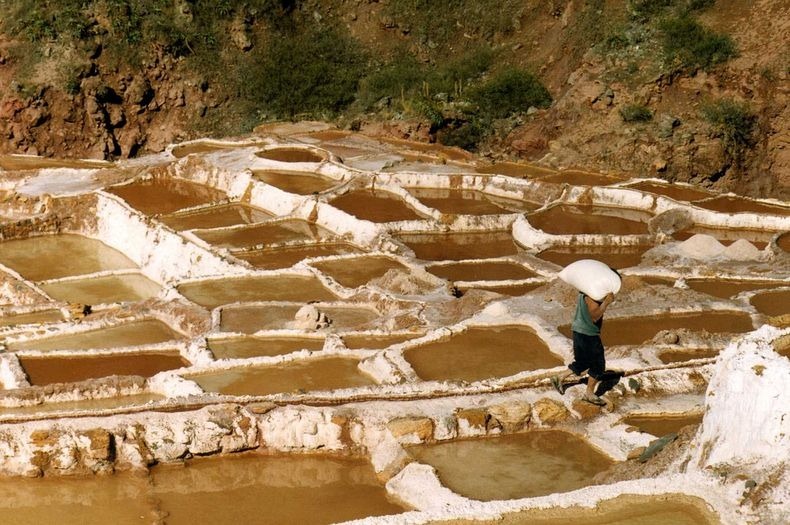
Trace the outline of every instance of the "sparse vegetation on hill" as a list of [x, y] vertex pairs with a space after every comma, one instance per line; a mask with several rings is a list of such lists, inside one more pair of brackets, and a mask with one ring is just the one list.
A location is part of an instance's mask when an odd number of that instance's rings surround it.
[[746, 104], [730, 100], [719, 100], [703, 106], [702, 114], [705, 119], [713, 128], [717, 136], [721, 137], [726, 151], [736, 166], [741, 167], [746, 153], [754, 144], [754, 132], [757, 121], [757, 117], [752, 112]]

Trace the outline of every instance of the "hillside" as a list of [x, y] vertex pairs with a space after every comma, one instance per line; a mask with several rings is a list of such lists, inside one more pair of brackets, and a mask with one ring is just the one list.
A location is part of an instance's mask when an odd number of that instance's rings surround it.
[[790, 4], [776, 1], [647, 0], [457, 1], [395, 0], [312, 1], [308, 0], [190, 1], [141, 0], [132, 4], [115, 0], [0, 0], [4, 16], [0, 41], [0, 114], [1, 152], [73, 157], [118, 158], [160, 151], [169, 143], [200, 136], [236, 136], [267, 120], [317, 118], [335, 122], [339, 127], [462, 146], [494, 159], [526, 159], [554, 166], [579, 166], [691, 182], [722, 191], [786, 199], [790, 193], [790, 113], [788, 99]]

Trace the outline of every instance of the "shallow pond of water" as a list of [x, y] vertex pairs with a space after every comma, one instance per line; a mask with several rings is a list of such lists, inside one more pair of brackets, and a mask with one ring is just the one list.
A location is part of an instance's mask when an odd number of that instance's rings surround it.
[[575, 186], [605, 186], [619, 182], [623, 179], [615, 176], [605, 174], [588, 172], [573, 170], [564, 170], [541, 178], [541, 182], [547, 182], [563, 184], [569, 184]]
[[43, 324], [63, 321], [64, 319], [63, 315], [60, 310], [45, 310], [41, 311], [27, 313], [9, 314], [0, 316], [0, 326], [8, 326], [32, 324]]
[[318, 153], [308, 149], [300, 148], [277, 148], [264, 151], [260, 151], [255, 155], [261, 158], [280, 162], [297, 163], [305, 162], [312, 163], [318, 163], [323, 161], [324, 157]]
[[181, 357], [177, 351], [168, 352], [149, 352], [134, 354], [91, 356], [72, 356], [34, 357], [20, 356], [19, 360], [28, 377], [31, 384], [35, 386], [41, 386], [56, 383], [67, 383], [117, 375], [127, 376], [134, 375], [148, 378], [162, 371], [184, 367], [190, 364]]
[[515, 243], [510, 232], [502, 231], [498, 232], [472, 233], [438, 234], [403, 234], [396, 237], [414, 251], [416, 257], [423, 260], [433, 261], [494, 258], [517, 254], [520, 250]]
[[644, 234], [648, 233], [647, 221], [651, 218], [650, 214], [637, 210], [632, 210], [594, 206], [557, 205], [547, 209], [530, 214], [526, 218], [532, 226], [550, 234], [598, 234], [621, 235]]
[[777, 246], [783, 251], [790, 254], [790, 232], [786, 232], [778, 237], [777, 241]]
[[0, 417], [53, 413], [54, 412], [107, 410], [126, 407], [140, 406], [152, 402], [163, 400], [165, 397], [157, 394], [145, 393], [146, 394], [127, 395], [108, 398], [83, 400], [66, 402], [46, 402], [41, 404], [30, 406], [8, 408], [4, 407], [0, 407]]
[[588, 525], [719, 525], [720, 521], [707, 503], [702, 499], [682, 494], [665, 494], [648, 496], [625, 494], [612, 499], [599, 502], [595, 507], [553, 507], [546, 509], [531, 509], [515, 513], [506, 514], [500, 519], [489, 521], [477, 521], [455, 520], [452, 525], [569, 525], [581, 523]]
[[775, 282], [744, 280], [716, 279], [687, 279], [686, 283], [691, 289], [717, 297], [726, 299], [737, 295], [741, 292], [775, 288], [779, 285]]
[[643, 254], [652, 247], [648, 245], [626, 246], [613, 246], [601, 247], [580, 245], [582, 246], [560, 246], [540, 252], [536, 257], [564, 267], [580, 259], [596, 259], [615, 269], [621, 269], [639, 265]]
[[474, 289], [489, 291], [509, 296], [520, 296], [530, 292], [543, 285], [545, 283], [527, 283], [525, 284], [494, 286], [479, 286], [459, 287], [459, 290], [464, 293]]
[[658, 357], [662, 362], [666, 364], [682, 362], [691, 360], [716, 357], [719, 353], [719, 349], [711, 349], [704, 348], [700, 349], [688, 349], [666, 350], [661, 351], [658, 353]]
[[481, 281], [514, 280], [528, 279], [537, 276], [534, 272], [517, 263], [504, 261], [482, 261], [480, 262], [466, 262], [428, 266], [427, 271], [441, 278], [451, 281]]
[[245, 224], [251, 224], [264, 221], [273, 217], [271, 213], [264, 210], [240, 203], [216, 206], [192, 212], [186, 212], [178, 214], [173, 214], [161, 217], [161, 221], [175, 230], [179, 231], [195, 229], [203, 229], [220, 228]]
[[346, 347], [350, 349], [381, 349], [425, 335], [421, 333], [410, 333], [408, 334], [372, 335], [364, 334], [348, 334], [341, 336]]
[[487, 174], [498, 174], [516, 178], [537, 178], [558, 173], [550, 169], [528, 164], [522, 164], [506, 162], [502, 162], [486, 166], [479, 166], [474, 170], [478, 173]]
[[288, 268], [301, 261], [308, 258], [361, 253], [360, 249], [350, 244], [344, 243], [320, 244], [257, 250], [240, 253], [234, 253], [235, 256], [250, 263], [254, 267], [267, 270]]
[[412, 366], [418, 376], [424, 380], [460, 380], [470, 382], [493, 378], [510, 376], [526, 370], [537, 370], [562, 365], [562, 359], [550, 352], [544, 341], [533, 331], [527, 327], [513, 326], [501, 327], [473, 327], [442, 341], [434, 342], [408, 349], [404, 353], [404, 357]]
[[384, 191], [366, 190], [355, 190], [340, 196], [330, 201], [331, 205], [357, 218], [377, 223], [382, 223], [411, 220], [419, 220], [423, 218], [403, 201], [398, 195]]
[[593, 484], [593, 477], [612, 465], [613, 461], [590, 445], [587, 441], [567, 432], [548, 430], [523, 433], [490, 438], [459, 440], [433, 444], [408, 447], [407, 452], [418, 461], [432, 466], [437, 470], [441, 483], [460, 495], [473, 499], [485, 501], [526, 498], [571, 491]]
[[208, 347], [217, 359], [237, 359], [254, 357], [283, 355], [302, 350], [322, 350], [324, 343], [324, 337], [309, 337], [287, 336], [280, 337], [270, 336], [263, 337], [245, 337], [225, 339], [214, 339], [208, 341]]
[[0, 262], [20, 273], [24, 277], [33, 281], [39, 281], [92, 273], [109, 270], [133, 269], [138, 267], [122, 253], [97, 240], [74, 234], [58, 234], [3, 241], [0, 245]]
[[697, 426], [702, 422], [703, 414], [698, 413], [692, 414], [668, 414], [646, 415], [634, 415], [623, 418], [621, 422], [627, 425], [637, 427], [639, 431], [659, 437], [672, 433], [676, 433], [682, 428], [690, 425]]
[[189, 461], [183, 466], [156, 466], [152, 472], [153, 497], [167, 514], [166, 525], [206, 523], [304, 524], [309, 525], [328, 524], [366, 517], [400, 513], [405, 509], [387, 498], [386, 492], [370, 464], [364, 460], [301, 455], [295, 456], [262, 456], [247, 454], [220, 458], [202, 458]]
[[629, 189], [635, 189], [640, 191], [652, 193], [668, 197], [677, 201], [686, 202], [691, 202], [706, 198], [712, 197], [713, 193], [700, 189], [681, 185], [665, 184], [649, 181], [645, 181], [625, 186]]
[[790, 313], [790, 289], [781, 290], [766, 292], [762, 292], [755, 295], [750, 299], [751, 304], [761, 313], [772, 317], [784, 315]]
[[784, 216], [790, 215], [790, 207], [754, 201], [743, 197], [726, 195], [721, 195], [704, 201], [696, 202], [695, 205], [706, 209], [724, 213], [741, 213], [745, 212], [777, 215]]
[[265, 395], [281, 393], [292, 393], [331, 390], [376, 385], [375, 381], [357, 368], [358, 360], [349, 358], [331, 357], [303, 361], [291, 362], [276, 366], [238, 368], [207, 373], [187, 377], [197, 383], [206, 391], [229, 395]]
[[333, 187], [340, 183], [332, 179], [315, 174], [310, 173], [256, 170], [252, 172], [256, 179], [287, 192], [302, 195], [308, 195], [321, 192]]
[[54, 299], [61, 301], [93, 305], [98, 304], [147, 300], [158, 295], [161, 290], [159, 285], [140, 274], [124, 274], [76, 280], [64, 281], [39, 285], [41, 289]]
[[424, 204], [439, 211], [444, 214], [475, 215], [507, 214], [515, 211], [530, 211], [538, 207], [538, 204], [513, 200], [508, 202], [511, 206], [506, 206], [504, 199], [494, 199], [482, 192], [474, 190], [462, 190], [419, 188], [413, 188], [408, 191]]
[[124, 199], [129, 205], [147, 215], [169, 214], [181, 209], [217, 202], [227, 198], [225, 193], [214, 188], [186, 180], [171, 178], [155, 178], [112, 187], [105, 190]]
[[190, 143], [178, 145], [172, 148], [171, 153], [177, 158], [182, 158], [192, 154], [205, 154], [223, 150], [240, 148], [253, 146], [255, 144], [246, 143], [238, 144], [222, 143], [200, 142], [193, 142], [195, 143]]
[[315, 262], [310, 265], [332, 278], [344, 287], [355, 288], [366, 284], [372, 280], [381, 277], [390, 270], [408, 271], [407, 267], [396, 260], [385, 256], [362, 256], [358, 257]]
[[0, 523], [22, 525], [47, 524], [80, 525], [92, 524], [145, 525], [158, 522], [158, 512], [150, 496], [150, 481], [146, 475], [125, 473], [106, 476], [74, 477], [12, 478], [0, 479]]
[[155, 344], [173, 340], [183, 339], [183, 335], [176, 332], [167, 325], [157, 320], [146, 320], [110, 327], [93, 330], [80, 333], [60, 335], [41, 339], [8, 343], [9, 351], [15, 351], [31, 349], [46, 351], [51, 350], [73, 350], [98, 349]]
[[287, 219], [289, 220], [247, 226], [231, 229], [209, 230], [195, 230], [195, 235], [212, 245], [227, 248], [246, 248], [261, 245], [268, 245], [299, 241], [316, 241], [333, 237], [331, 232], [313, 223], [298, 219]]
[[0, 155], [0, 168], [7, 171], [14, 171], [33, 170], [61, 168], [78, 169], [97, 169], [110, 167], [112, 164], [108, 162], [100, 160], [51, 158], [27, 155]]
[[178, 291], [188, 299], [200, 305], [210, 309], [226, 304], [241, 302], [286, 301], [307, 303], [313, 301], [330, 301], [336, 299], [335, 295], [329, 290], [316, 278], [312, 276], [290, 275], [266, 276], [233, 278], [182, 284], [178, 286]]
[[[251, 334], [261, 330], [291, 329], [296, 313], [303, 305], [255, 305], [253, 306], [232, 306], [224, 308], [221, 314], [220, 330], [226, 332], [235, 332]], [[347, 306], [349, 307], [331, 306], [324, 306], [316, 304], [316, 308], [327, 315], [332, 322], [330, 327], [335, 330], [350, 330], [378, 319], [380, 315], [374, 308]]]
[[[659, 331], [666, 330], [686, 329], [692, 331], [700, 331], [704, 330], [710, 333], [744, 333], [754, 329], [751, 318], [747, 313], [733, 311], [709, 311], [683, 314], [658, 314], [653, 316], [609, 319], [604, 320], [601, 336], [604, 346], [617, 345], [636, 345], [652, 339]], [[564, 325], [558, 328], [567, 337], [571, 337], [570, 325]]]

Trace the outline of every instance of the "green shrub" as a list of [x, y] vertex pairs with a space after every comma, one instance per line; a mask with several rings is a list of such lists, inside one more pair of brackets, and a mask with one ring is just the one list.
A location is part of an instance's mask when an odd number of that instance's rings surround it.
[[405, 52], [400, 52], [392, 61], [373, 71], [362, 81], [360, 89], [360, 99], [363, 105], [367, 109], [380, 100], [386, 97], [397, 98], [409, 98], [419, 91], [421, 85], [425, 79], [425, 73], [415, 57]]
[[277, 35], [270, 40], [257, 61], [247, 64], [241, 80], [242, 94], [254, 103], [259, 109], [275, 113], [279, 116], [291, 118], [298, 114], [320, 115], [326, 113], [334, 114], [345, 108], [354, 100], [359, 81], [364, 71], [366, 60], [357, 42], [349, 36], [331, 28], [319, 28], [299, 33]]
[[402, 28], [408, 28], [418, 39], [423, 44], [431, 48], [443, 47], [456, 43], [465, 35], [477, 36], [487, 40], [497, 32], [507, 33], [513, 29], [513, 20], [519, 18], [523, 10], [523, 2], [516, 0], [390, 0], [385, 7], [385, 11]]
[[661, 22], [660, 27], [663, 34], [663, 48], [665, 59], [671, 64], [676, 64], [683, 69], [694, 69], [699, 68], [708, 69], [715, 65], [728, 60], [736, 54], [736, 48], [734, 42], [728, 35], [716, 33], [704, 27], [688, 15], [669, 17]]
[[508, 117], [519, 112], [524, 112], [531, 106], [542, 108], [548, 107], [552, 100], [551, 95], [536, 76], [526, 71], [514, 68], [510, 68], [500, 72], [482, 85], [472, 90], [469, 98], [471, 103], [478, 107], [480, 119], [488, 120]]
[[757, 122], [757, 117], [750, 109], [748, 105], [730, 100], [719, 100], [702, 107], [702, 116], [714, 129], [717, 136], [721, 137], [726, 151], [737, 165], [741, 164], [746, 151], [754, 146], [754, 133]]
[[630, 104], [620, 108], [620, 113], [624, 122], [646, 122], [652, 120], [653, 114], [649, 108], [640, 104]]
[[452, 123], [438, 131], [436, 135], [437, 141], [444, 145], [458, 147], [470, 151], [476, 151], [479, 143], [484, 137], [485, 133], [482, 127], [474, 120], [469, 122], [460, 122]]

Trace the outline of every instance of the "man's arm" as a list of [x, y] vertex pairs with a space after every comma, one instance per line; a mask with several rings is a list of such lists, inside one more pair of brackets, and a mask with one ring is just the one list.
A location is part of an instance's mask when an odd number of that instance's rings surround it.
[[599, 321], [603, 316], [607, 308], [614, 300], [614, 295], [610, 292], [600, 304], [595, 301], [588, 296], [584, 296], [588, 311], [593, 322]]

